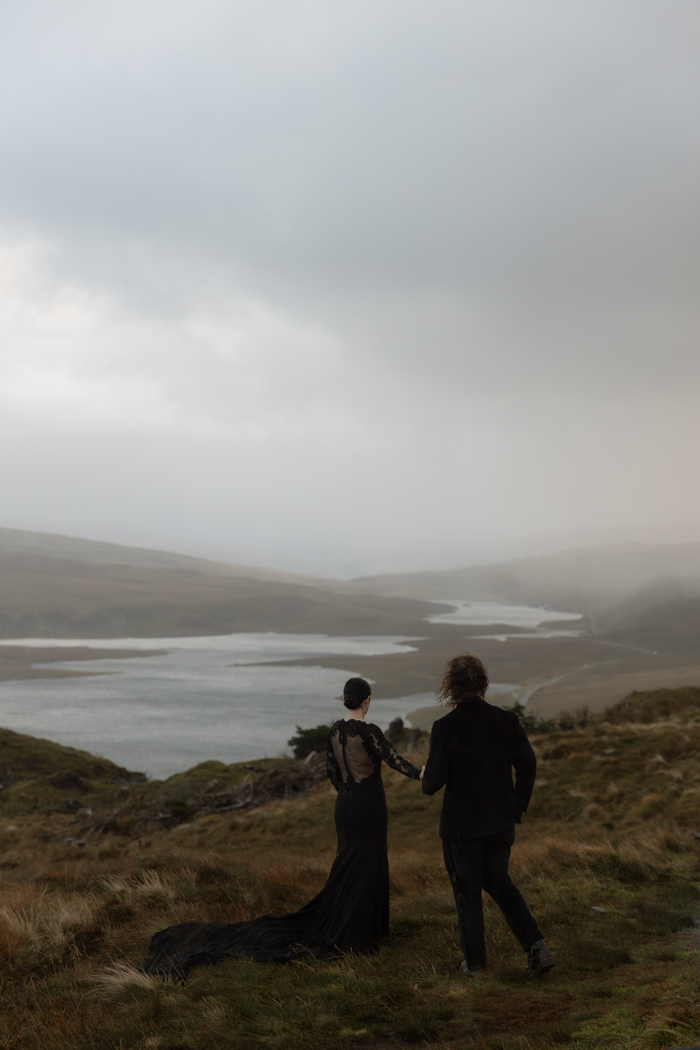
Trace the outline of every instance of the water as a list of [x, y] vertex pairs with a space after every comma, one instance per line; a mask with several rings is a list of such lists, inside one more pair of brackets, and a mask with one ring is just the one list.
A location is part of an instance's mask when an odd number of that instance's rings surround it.
[[[70, 648], [80, 646], [99, 649], [132, 650], [206, 651], [224, 653], [233, 658], [233, 664], [280, 661], [296, 658], [320, 657], [334, 655], [371, 656], [415, 651], [415, 647], [405, 644], [416, 639], [399, 636], [368, 636], [334, 637], [319, 634], [245, 633], [241, 632], [222, 636], [170, 637], [161, 638], [73, 639], [25, 638], [0, 640], [0, 645], [40, 648]], [[102, 661], [91, 661], [88, 667], [93, 667]], [[78, 662], [84, 671], [86, 665]]]
[[429, 623], [474, 626], [503, 625], [518, 628], [518, 631], [489, 634], [480, 634], [479, 637], [504, 641], [510, 637], [531, 638], [576, 637], [582, 633], [581, 629], [569, 630], [558, 628], [541, 628], [540, 624], [561, 621], [579, 621], [582, 614], [561, 612], [543, 607], [535, 607], [520, 605], [509, 605], [496, 602], [471, 602], [463, 600], [451, 600], [441, 599], [439, 603], [453, 605], [453, 612], [437, 614], [428, 618]]
[[[308, 727], [334, 720], [345, 712], [338, 698], [347, 677], [363, 674], [362, 657], [413, 652], [412, 639], [398, 636], [335, 637], [269, 633], [209, 637], [90, 639], [11, 639], [0, 644], [59, 649], [77, 646], [105, 649], [144, 651], [143, 657], [58, 662], [39, 665], [70, 671], [77, 677], [0, 682], [0, 725], [88, 751], [152, 776], [166, 777], [210, 758], [228, 763], [283, 753], [296, 726]], [[429, 622], [477, 626], [501, 624], [522, 629], [511, 636], [541, 638], [580, 632], [540, 628], [544, 621], [579, 619], [578, 615], [536, 607], [453, 600], [454, 611], [429, 617]], [[393, 718], [434, 702], [434, 693], [372, 702], [370, 718], [385, 729]], [[336, 656], [343, 669], [279, 665], [281, 661]], [[514, 692], [518, 686], [493, 684], [490, 692]], [[509, 638], [508, 632], [480, 637]], [[164, 655], [146, 655], [152, 650], [165, 650]]]
[[[62, 662], [40, 665], [76, 672], [80, 677], [0, 682], [0, 726], [54, 740], [67, 746], [82, 749], [153, 776], [166, 777], [208, 759], [230, 762], [280, 754], [297, 726], [308, 727], [337, 719], [345, 710], [338, 698], [346, 678], [362, 674], [362, 657], [414, 650], [403, 637], [354, 637], [332, 638], [322, 635], [240, 634], [211, 638], [95, 639], [85, 640], [13, 639], [0, 644], [63, 648], [76, 645], [114, 649], [167, 650], [166, 655]], [[413, 705], [409, 698], [373, 701], [369, 718], [384, 728], [397, 715], [403, 716]], [[308, 666], [276, 666], [281, 660], [340, 655], [344, 670]]]

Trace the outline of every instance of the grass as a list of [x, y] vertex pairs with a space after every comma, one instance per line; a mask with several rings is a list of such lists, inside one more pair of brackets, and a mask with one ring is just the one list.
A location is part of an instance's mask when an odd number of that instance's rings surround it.
[[[532, 738], [540, 757], [539, 785], [513, 851], [512, 873], [533, 908], [558, 965], [543, 982], [527, 979], [523, 955], [490, 899], [485, 898], [489, 970], [468, 981], [457, 972], [460, 956], [451, 891], [444, 872], [437, 830], [440, 798], [423, 798], [416, 784], [386, 770], [392, 900], [391, 935], [377, 955], [328, 963], [306, 958], [284, 966], [234, 960], [193, 974], [183, 986], [146, 978], [137, 971], [153, 931], [189, 919], [238, 921], [269, 911], [295, 910], [322, 887], [334, 854], [333, 795], [328, 784], [254, 810], [222, 814], [195, 812], [181, 823], [152, 823], [148, 845], [137, 825], [82, 831], [84, 847], [73, 846], [76, 816], [33, 810], [31, 802], [0, 802], [0, 1049], [5, 1050], [204, 1050], [262, 1048], [486, 1048], [494, 1050], [607, 1047], [631, 1050], [692, 1044], [700, 1038], [696, 918], [700, 913], [700, 858], [692, 832], [700, 830], [698, 750], [700, 743], [700, 691], [637, 695], [604, 718]], [[145, 794], [143, 804], [213, 775], [209, 764], [165, 784], [134, 785]], [[244, 771], [213, 764], [219, 779], [242, 777]], [[30, 794], [30, 783], [17, 782], [11, 792]]]
[[413, 634], [437, 607], [422, 600], [359, 593], [350, 585], [338, 580], [333, 589], [324, 582], [302, 577], [260, 579], [245, 575], [218, 575], [217, 566], [193, 558], [190, 569], [181, 564], [165, 567], [80, 561], [28, 552], [0, 550], [0, 636], [5, 639], [34, 637], [49, 638], [156, 637], [225, 634], [235, 631], [278, 631], [321, 632], [331, 634]]

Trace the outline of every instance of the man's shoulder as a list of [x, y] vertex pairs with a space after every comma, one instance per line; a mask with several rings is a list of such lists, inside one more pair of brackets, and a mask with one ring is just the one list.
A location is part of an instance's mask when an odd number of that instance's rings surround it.
[[474, 714], [478, 712], [486, 712], [487, 717], [502, 719], [508, 721], [518, 721], [518, 717], [515, 711], [508, 708], [504, 708], [497, 704], [493, 703], [488, 700], [479, 698], [473, 701], [467, 700], [460, 703], [447, 715], [442, 720], [453, 717], [458, 718], [465, 715]]
[[468, 701], [464, 701], [447, 713], [439, 717], [433, 724], [433, 732], [437, 728], [439, 733], [458, 731], [461, 724], [471, 722], [472, 718], [478, 714], [483, 718], [484, 714], [489, 721], [497, 723], [505, 729], [509, 727], [516, 731], [520, 724], [517, 714], [512, 710], [503, 708], [484, 700], [473, 704]]
[[433, 722], [432, 731], [435, 732], [436, 730], [440, 733], [444, 730], [449, 729], [450, 725], [453, 725], [456, 719], [457, 709], [455, 708], [444, 714], [442, 714]]
[[[441, 735], [446, 734], [459, 733], [462, 728], [466, 728], [471, 722], [476, 705], [472, 707], [470, 701], [463, 701], [443, 715], [441, 715], [433, 724], [433, 732], [437, 731]], [[489, 706], [481, 702], [478, 707]]]
[[489, 710], [490, 716], [505, 723], [509, 723], [515, 726], [519, 724], [519, 719], [517, 713], [513, 710], [508, 708], [504, 708], [498, 705], [487, 702], [487, 707]]
[[521, 724], [517, 713], [511, 709], [504, 708], [493, 704], [487, 704], [490, 723], [499, 731], [509, 736], [512, 735], [518, 736], [521, 731]]
[[516, 712], [485, 700], [480, 700], [473, 703], [466, 701], [459, 705], [452, 714], [457, 716], [453, 724], [455, 731], [462, 724], [473, 726], [477, 724], [490, 727], [494, 730], [507, 734], [519, 732], [520, 722]]

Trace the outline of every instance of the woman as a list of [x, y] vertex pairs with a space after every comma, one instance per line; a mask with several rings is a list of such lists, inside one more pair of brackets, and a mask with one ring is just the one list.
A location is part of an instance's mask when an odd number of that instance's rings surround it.
[[326, 884], [317, 896], [295, 913], [264, 916], [242, 923], [186, 923], [170, 927], [154, 935], [143, 969], [146, 973], [182, 977], [194, 966], [209, 964], [228, 957], [240, 957], [262, 961], [287, 961], [305, 952], [320, 957], [333, 957], [345, 951], [365, 952], [375, 950], [389, 926], [389, 891], [387, 849], [387, 812], [381, 772], [382, 759], [405, 775], [419, 780], [421, 771], [396, 753], [377, 726], [364, 720], [371, 701], [371, 688], [365, 680], [355, 677], [346, 683], [342, 698], [349, 713], [332, 726], [328, 739], [327, 773], [339, 793], [334, 812], [339, 847]]

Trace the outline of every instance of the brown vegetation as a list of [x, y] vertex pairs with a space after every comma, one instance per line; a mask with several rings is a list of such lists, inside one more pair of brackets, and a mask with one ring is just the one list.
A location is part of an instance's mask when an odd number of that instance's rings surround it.
[[[332, 787], [323, 781], [256, 809], [206, 813], [213, 797], [244, 792], [243, 778], [251, 772], [257, 783], [302, 771], [300, 763], [252, 763], [253, 770], [211, 762], [163, 783], [121, 783], [106, 765], [102, 770], [48, 742], [41, 743], [41, 774], [32, 780], [29, 766], [0, 797], [0, 975], [4, 1008], [0, 1021], [2, 1050], [221, 1050], [256, 1048], [491, 1048], [495, 1050], [608, 1047], [629, 1050], [694, 1043], [700, 1035], [695, 934], [686, 932], [700, 910], [700, 864], [693, 834], [698, 824], [700, 720], [700, 690], [631, 697], [606, 715], [532, 738], [541, 759], [537, 789], [514, 851], [513, 873], [537, 915], [558, 963], [553, 975], [541, 983], [527, 980], [522, 954], [492, 904], [486, 899], [489, 970], [482, 978], [462, 979], [450, 888], [444, 873], [437, 830], [440, 799], [423, 797], [416, 783], [386, 771], [392, 899], [392, 933], [378, 955], [329, 963], [307, 959], [285, 966], [234, 961], [196, 973], [181, 987], [140, 976], [137, 968], [154, 930], [191, 918], [230, 921], [297, 908], [322, 887], [335, 850]], [[93, 815], [61, 813], [59, 803], [69, 789], [90, 800]], [[95, 812], [122, 804], [126, 808], [114, 823], [94, 824]], [[182, 806], [165, 821], [142, 819], [159, 811], [168, 798]], [[30, 758], [30, 737], [15, 742], [15, 765]], [[71, 771], [88, 782], [89, 791], [60, 786]], [[140, 802], [131, 813], [118, 796], [125, 785]], [[424, 736], [413, 759], [425, 754]]]
[[529, 557], [491, 564], [439, 571], [385, 574], [359, 578], [354, 582], [368, 593], [425, 598], [452, 598], [512, 602], [538, 606], [543, 605], [565, 611], [602, 611], [623, 600], [656, 579], [674, 577], [700, 579], [700, 542], [680, 544], [621, 543], [568, 549], [536, 557]]
[[328, 634], [415, 633], [423, 617], [435, 612], [435, 606], [418, 600], [389, 598], [353, 593], [338, 594], [318, 586], [240, 576], [218, 576], [190, 569], [63, 561], [38, 555], [0, 552], [0, 638], [32, 637], [90, 638], [130, 636], [157, 637], [222, 634], [238, 631], [261, 631], [318, 632]]

